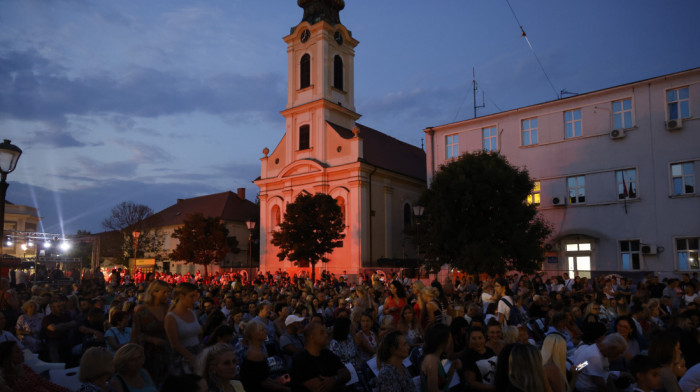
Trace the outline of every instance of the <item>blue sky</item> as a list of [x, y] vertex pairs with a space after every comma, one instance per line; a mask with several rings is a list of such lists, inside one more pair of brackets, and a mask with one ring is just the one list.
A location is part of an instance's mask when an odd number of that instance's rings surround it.
[[[263, 147], [274, 148], [284, 134], [284, 119], [279, 113], [286, 106], [287, 54], [283, 38], [301, 19], [303, 11], [294, 0], [196, 0], [102, 1], [77, 0], [0, 0], [0, 135], [24, 150], [16, 171], [9, 175], [8, 201], [39, 207], [45, 232], [72, 233], [81, 228], [97, 233], [112, 207], [125, 200], [145, 204], [158, 211], [184, 198], [246, 187], [249, 200], [254, 200], [258, 188], [251, 182], [259, 175], [259, 161]], [[472, 118], [472, 66], [486, 102], [479, 116], [554, 99], [561, 89], [582, 93], [700, 66], [698, 46], [700, 3], [694, 0], [661, 1], [641, 0], [513, 0], [509, 1], [554, 86], [549, 84], [520, 31], [506, 0], [441, 0], [427, 3], [414, 0], [347, 0], [340, 20], [360, 42], [356, 49], [355, 70], [356, 107], [362, 123], [420, 147], [424, 127]]]

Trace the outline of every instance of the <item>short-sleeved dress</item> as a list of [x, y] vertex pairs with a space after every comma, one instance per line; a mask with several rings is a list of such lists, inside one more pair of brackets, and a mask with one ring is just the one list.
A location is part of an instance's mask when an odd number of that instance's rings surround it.
[[169, 373], [169, 365], [171, 358], [171, 349], [169, 343], [165, 346], [159, 346], [147, 341], [146, 337], [162, 339], [168, 342], [164, 327], [164, 320], [160, 320], [144, 306], [140, 311], [134, 313], [133, 318], [133, 325], [131, 341], [139, 344], [144, 348], [145, 358], [145, 362], [144, 367], [157, 385], [161, 385]]

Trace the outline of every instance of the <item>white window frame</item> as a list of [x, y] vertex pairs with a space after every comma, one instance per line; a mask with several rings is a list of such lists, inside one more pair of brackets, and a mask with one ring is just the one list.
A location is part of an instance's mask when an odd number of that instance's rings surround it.
[[[498, 126], [493, 126], [489, 127], [482, 128], [482, 146], [485, 151], [499, 151], [498, 140]], [[489, 132], [488, 136], [486, 133]], [[488, 142], [488, 148], [487, 145], [487, 140]]]
[[[534, 145], [538, 144], [538, 117], [521, 120], [521, 130], [522, 146], [527, 146]], [[534, 121], [534, 126], [532, 125]]]
[[459, 134], [454, 134], [445, 136], [445, 156], [447, 160], [454, 159], [459, 157]]
[[[672, 163], [670, 166], [671, 190], [671, 195], [675, 196], [679, 196], [684, 195], [693, 194], [697, 193], [697, 187], [695, 179], [695, 166], [693, 161], [688, 162], [684, 162]], [[681, 180], [681, 192], [676, 193], [675, 188], [675, 184], [676, 180]], [[690, 165], [692, 173], [687, 173], [685, 169], [686, 165]], [[693, 192], [686, 192], [686, 187], [689, 185], [693, 187]], [[674, 166], [680, 168], [680, 173], [674, 174]]]
[[[634, 115], [632, 99], [630, 98], [626, 98], [612, 102], [612, 129], [628, 129], [634, 127]], [[629, 108], [625, 108], [625, 103], [629, 103]], [[629, 123], [627, 120], [626, 114], [629, 114]], [[616, 104], [619, 104], [619, 108], [620, 109], [616, 110]], [[616, 123], [616, 121], [619, 117], [619, 124]]]
[[[670, 120], [686, 118], [691, 118], [690, 107], [689, 85], [672, 89], [666, 90], [666, 96], [667, 118]], [[683, 116], [683, 108], [685, 108], [688, 113], [684, 116]]]
[[[566, 111], [564, 112], [565, 134], [566, 139], [578, 137], [582, 136], [582, 114], [581, 109], [573, 109], [575, 110]], [[571, 114], [571, 118], [567, 120], [567, 115]], [[578, 126], [578, 133], [577, 130], [577, 124]]]
[[[700, 270], [700, 262], [697, 260], [700, 254], [700, 250], [698, 248], [700, 244], [700, 237], [680, 237], [674, 239], [674, 246], [676, 261], [679, 270], [685, 271], [689, 271], [691, 270], [695, 271]], [[681, 253], [687, 253], [686, 257], [687, 261], [686, 260], [687, 265], [685, 269], [681, 264]], [[697, 246], [691, 249], [691, 240], [695, 240]], [[679, 242], [684, 241], [684, 249], [679, 249]], [[692, 268], [690, 263], [694, 261], [697, 267], [698, 268]]]
[[[583, 204], [586, 202], [585, 199], [586, 194], [585, 185], [585, 176], [575, 176], [567, 177], [567, 196], [569, 204]], [[571, 180], [575, 181], [572, 185]]]
[[[620, 271], [637, 271], [642, 269], [642, 264], [643, 260], [642, 256], [641, 247], [642, 245], [639, 239], [630, 239], [626, 240], [621, 240], [618, 242], [620, 258]], [[629, 262], [628, 268], [625, 268], [625, 258], [627, 255]], [[636, 255], [638, 266], [637, 264], [637, 268], [634, 268], [634, 259]], [[627, 250], [623, 250], [623, 243], [627, 243]], [[636, 245], [636, 250], [634, 249], [634, 245]]]
[[[617, 192], [617, 197], [619, 200], [630, 199], [636, 199], [638, 196], [637, 171], [636, 168], [629, 168], [615, 171], [616, 186]], [[625, 187], [628, 195], [624, 196], [625, 191]]]

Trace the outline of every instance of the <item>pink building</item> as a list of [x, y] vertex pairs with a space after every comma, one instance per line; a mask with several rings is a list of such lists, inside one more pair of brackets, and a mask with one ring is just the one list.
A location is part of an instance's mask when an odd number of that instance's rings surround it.
[[305, 9], [303, 19], [284, 39], [288, 46], [288, 102], [282, 113], [286, 120], [286, 128], [281, 140], [272, 151], [265, 147], [261, 161], [261, 175], [255, 182], [260, 188], [260, 267], [262, 271], [296, 270], [290, 261], [279, 261], [276, 248], [271, 243], [272, 233], [280, 223], [287, 205], [301, 193], [326, 193], [334, 197], [342, 208], [346, 221], [346, 235], [343, 247], [335, 249], [328, 264], [317, 266], [333, 273], [355, 275], [364, 267], [376, 267], [380, 259], [404, 260], [415, 257], [414, 249], [403, 232], [405, 226], [411, 224], [413, 205], [425, 187], [425, 154], [421, 149], [355, 122], [361, 117], [354, 109], [354, 49], [359, 43], [347, 28], [340, 23], [339, 13], [344, 6], [344, 1], [309, 0], [299, 4]]
[[700, 196], [696, 176], [700, 169], [700, 123], [693, 115], [700, 113], [700, 68], [672, 74], [454, 123], [426, 128], [428, 182], [441, 165], [464, 153], [482, 149], [499, 151], [514, 165], [527, 168], [536, 183], [529, 201], [538, 205], [540, 211], [552, 226], [553, 232], [546, 246], [548, 251], [544, 269], [554, 271], [569, 271], [583, 276], [606, 271], [642, 272], [652, 271], [667, 275], [683, 271], [700, 271], [698, 256], [700, 233]]

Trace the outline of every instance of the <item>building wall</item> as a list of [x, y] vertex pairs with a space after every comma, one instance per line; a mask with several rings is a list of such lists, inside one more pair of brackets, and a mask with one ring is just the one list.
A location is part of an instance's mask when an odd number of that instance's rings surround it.
[[[655, 271], [665, 274], [671, 274], [683, 268], [678, 259], [686, 256], [675, 240], [700, 237], [700, 193], [696, 185], [691, 193], [674, 196], [671, 166], [685, 161], [694, 174], [688, 178], [697, 182], [700, 165], [700, 122], [696, 119], [700, 111], [700, 68], [678, 73], [456, 123], [426, 129], [428, 179], [446, 162], [446, 136], [459, 135], [459, 154], [483, 149], [483, 128], [496, 126], [498, 150], [514, 165], [528, 169], [531, 177], [541, 185], [539, 210], [553, 227], [548, 249], [549, 262], [545, 264], [545, 269], [568, 270], [568, 257], [589, 256], [593, 272], [625, 270], [629, 252], [624, 252], [622, 241], [639, 241], [640, 248], [649, 246], [638, 253], [640, 263], [638, 271]], [[667, 91], [687, 87], [689, 116], [682, 119], [682, 129], [668, 131], [669, 109]], [[616, 129], [613, 119], [613, 101], [631, 100], [632, 123], [620, 127], [623, 137], [611, 138], [611, 130]], [[636, 173], [636, 197], [620, 198], [615, 171], [634, 169]], [[571, 203], [567, 181], [568, 177], [583, 177], [585, 182], [585, 202]], [[581, 119], [581, 135], [567, 138], [564, 112], [580, 109]], [[522, 121], [537, 118], [538, 144], [523, 146]], [[567, 243], [591, 243], [591, 252], [567, 252]], [[698, 270], [700, 266], [695, 264], [691, 269]], [[697, 253], [690, 255], [697, 260]], [[553, 203], [559, 197], [560, 204]]]
[[[5, 207], [4, 228], [5, 235], [9, 235], [9, 232], [17, 231], [20, 232], [37, 232], [38, 225], [41, 218], [38, 214], [38, 210], [33, 207], [23, 205], [9, 204], [6, 203]], [[8, 247], [4, 237], [2, 240], [2, 254], [10, 255], [21, 258], [28, 257], [36, 257], [37, 253], [37, 246], [41, 246], [37, 241], [33, 241], [30, 246], [28, 246], [26, 250], [22, 249], [22, 245], [27, 243], [23, 238], [13, 238], [12, 245]]]

